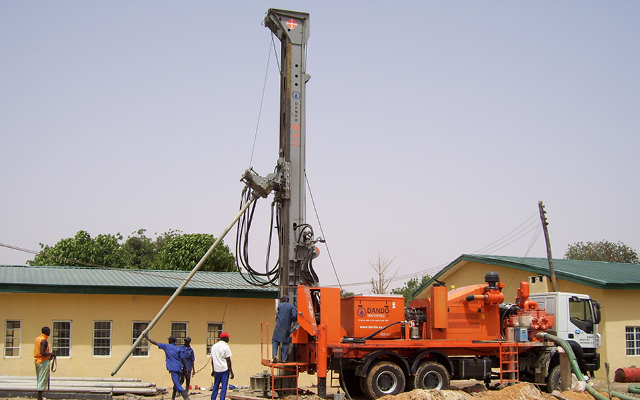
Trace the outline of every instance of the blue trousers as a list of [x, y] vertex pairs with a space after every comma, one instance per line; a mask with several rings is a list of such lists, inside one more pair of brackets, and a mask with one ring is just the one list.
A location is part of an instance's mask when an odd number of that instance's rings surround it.
[[214, 372], [214, 383], [211, 398], [211, 400], [215, 400], [218, 394], [218, 390], [220, 390], [220, 395], [219, 400], [225, 400], [228, 384], [230, 374], [229, 370], [227, 370], [223, 372]]
[[277, 358], [279, 345], [281, 345], [281, 352], [279, 360], [285, 363], [287, 359], [289, 343], [274, 341], [276, 340], [272, 341], [272, 356], [275, 360]]
[[180, 383], [180, 372], [176, 372], [170, 371], [171, 376], [173, 384], [174, 384], [173, 389], [178, 392], [181, 393], [185, 390], [184, 389]]

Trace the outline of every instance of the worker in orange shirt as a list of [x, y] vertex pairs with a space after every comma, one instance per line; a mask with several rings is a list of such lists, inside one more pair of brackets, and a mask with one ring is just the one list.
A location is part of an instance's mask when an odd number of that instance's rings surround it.
[[50, 360], [55, 358], [55, 354], [51, 351], [48, 340], [47, 340], [51, 332], [49, 327], [43, 327], [41, 330], [42, 334], [35, 339], [34, 355], [37, 380], [38, 400], [43, 400], [43, 391], [49, 390], [50, 370]]

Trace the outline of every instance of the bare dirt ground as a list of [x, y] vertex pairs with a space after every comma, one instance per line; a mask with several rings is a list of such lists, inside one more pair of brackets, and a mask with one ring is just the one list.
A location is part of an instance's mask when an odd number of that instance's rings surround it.
[[[453, 381], [450, 390], [439, 391], [435, 390], [416, 390], [400, 394], [396, 396], [386, 396], [379, 400], [557, 400], [559, 399], [530, 383], [521, 383], [498, 390], [485, 390], [482, 382], [473, 381]], [[229, 390], [226, 396], [233, 400], [244, 400], [261, 398], [262, 392], [246, 390]], [[566, 391], [558, 395], [567, 400], [595, 400], [588, 392], [580, 392]], [[640, 399], [640, 396], [628, 392], [628, 385], [639, 385], [639, 383], [617, 383], [611, 382], [611, 391], [620, 393]], [[171, 400], [171, 394], [151, 397], [128, 397], [124, 396], [114, 397], [114, 400]], [[205, 390], [192, 391], [191, 400], [206, 400], [211, 398], [211, 391]], [[591, 385], [596, 389], [608, 389], [605, 381], [591, 380]], [[302, 394], [298, 397], [302, 400], [324, 400], [315, 394]], [[328, 393], [331, 399], [338, 389], [328, 388]], [[288, 396], [282, 400], [296, 400], [296, 396]], [[310, 392], [316, 392], [315, 388], [304, 388]], [[607, 397], [609, 395], [605, 392], [600, 392]], [[354, 400], [363, 400], [364, 398], [354, 398]], [[618, 399], [614, 395], [612, 399]]]
[[[591, 400], [595, 399], [587, 392], [578, 392], [568, 391], [562, 392], [557, 398], [532, 384], [526, 383], [520, 383], [497, 390], [486, 390], [481, 382], [473, 381], [453, 381], [450, 390], [422, 390], [418, 389], [395, 396], [385, 396], [380, 400], [556, 400], [560, 399], [573, 400]], [[263, 399], [262, 392], [245, 389], [239, 390], [229, 390], [226, 396], [232, 400], [242, 400]], [[154, 396], [144, 396], [130, 395], [114, 396], [113, 400], [171, 400], [171, 392]], [[611, 391], [640, 399], [640, 395], [629, 393], [627, 389], [631, 385], [639, 385], [639, 383], [617, 383], [611, 382]], [[211, 398], [211, 390], [192, 390], [190, 396], [191, 400], [207, 400]], [[299, 397], [300, 400], [324, 400], [315, 394], [307, 394], [316, 391], [314, 387], [304, 388]], [[591, 384], [595, 389], [607, 389], [607, 382], [592, 379]], [[330, 398], [337, 392], [337, 388], [328, 388], [327, 392]], [[1, 397], [0, 400], [27, 400], [27, 398], [9, 398]], [[282, 400], [296, 400], [296, 396], [288, 396]], [[604, 396], [608, 398], [607, 392], [601, 392]], [[352, 400], [363, 400], [363, 398], [355, 398]], [[183, 400], [178, 395], [177, 400]], [[618, 399], [614, 395], [612, 399]]]

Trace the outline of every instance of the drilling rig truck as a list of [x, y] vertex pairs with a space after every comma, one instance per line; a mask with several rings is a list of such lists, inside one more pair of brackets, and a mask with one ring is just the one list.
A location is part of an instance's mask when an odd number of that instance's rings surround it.
[[[318, 256], [317, 243], [325, 239], [314, 237], [313, 229], [305, 220], [305, 149], [306, 143], [305, 86], [310, 77], [306, 72], [306, 43], [309, 37], [309, 14], [270, 8], [263, 22], [281, 42], [280, 149], [275, 172], [263, 177], [250, 168], [243, 176], [247, 198], [266, 198], [273, 191], [279, 249], [278, 266], [259, 274], [243, 261], [239, 266], [246, 269], [256, 284], [278, 283], [281, 296], [287, 295], [297, 307], [299, 328], [292, 333], [292, 362], [273, 364], [267, 352], [261, 363], [272, 368], [293, 369], [296, 375], [302, 371], [318, 375], [318, 395], [325, 397], [328, 373], [338, 373], [344, 389], [351, 394], [363, 394], [372, 399], [415, 388], [446, 389], [452, 379], [478, 379], [487, 383], [499, 379], [500, 383], [526, 381], [547, 385], [551, 389], [557, 387], [559, 380], [558, 348], [554, 343], [542, 341], [535, 336], [537, 332], [548, 331], [568, 340], [577, 355], [582, 372], [593, 374], [599, 367], [597, 324], [600, 320], [599, 304], [587, 296], [569, 293], [551, 293], [530, 295], [528, 282], [521, 282], [514, 304], [504, 304], [503, 284], [496, 272], [486, 272], [485, 283], [450, 290], [438, 281], [431, 289], [429, 298], [414, 300], [406, 307], [402, 296], [380, 295], [341, 297], [340, 288], [320, 287], [311, 261]], [[246, 253], [246, 246], [237, 244], [238, 253]], [[239, 228], [238, 238], [246, 237]]]

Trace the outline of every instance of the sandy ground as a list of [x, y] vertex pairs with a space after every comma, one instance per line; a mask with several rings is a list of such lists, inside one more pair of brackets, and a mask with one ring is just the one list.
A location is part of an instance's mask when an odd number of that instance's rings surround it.
[[[434, 390], [416, 390], [400, 394], [396, 396], [385, 396], [380, 400], [530, 400], [556, 400], [560, 399], [573, 400], [591, 400], [595, 399], [587, 392], [581, 392], [565, 391], [557, 397], [540, 390], [535, 385], [527, 383], [520, 383], [497, 390], [486, 390], [481, 382], [470, 380], [472, 381], [453, 381], [449, 390], [440, 391]], [[261, 399], [262, 392], [245, 389], [228, 390], [227, 397], [232, 400], [240, 400]], [[171, 400], [171, 393], [152, 396], [140, 396], [132, 395], [114, 396], [113, 400]], [[628, 392], [628, 385], [640, 385], [640, 383], [617, 383], [611, 382], [611, 390], [617, 392], [640, 399], [640, 395], [636, 395]], [[305, 400], [323, 400], [315, 394], [316, 388], [308, 387], [301, 390], [300, 399]], [[211, 398], [211, 390], [192, 390], [190, 398], [194, 400], [207, 400]], [[596, 389], [607, 389], [607, 382], [592, 380], [591, 385]], [[331, 399], [338, 390], [337, 388], [327, 388], [328, 396]], [[0, 398], [0, 400], [28, 400], [25, 398]], [[296, 400], [296, 396], [288, 396], [282, 400]], [[361, 396], [352, 400], [365, 400]], [[176, 400], [183, 400], [179, 395]], [[602, 393], [608, 398], [607, 393]], [[618, 399], [614, 395], [613, 399]]]
[[[484, 390], [484, 386], [481, 382], [470, 380], [472, 381], [453, 381], [450, 390], [443, 391], [429, 390], [416, 390], [395, 396], [385, 396], [380, 400], [530, 400], [558, 400], [558, 398], [538, 389], [535, 385], [527, 383], [521, 383], [498, 390]], [[229, 390], [227, 397], [233, 400], [244, 400], [254, 398], [261, 398], [262, 391], [243, 390]], [[581, 392], [565, 391], [559, 395], [568, 400], [592, 400], [594, 399], [588, 392]], [[617, 392], [640, 399], [640, 396], [628, 392], [627, 388], [631, 385], [640, 385], [640, 383], [617, 383], [611, 382], [611, 390]], [[118, 400], [171, 400], [171, 393], [150, 397], [126, 396], [113, 397]], [[191, 393], [191, 400], [208, 400], [211, 396], [211, 391], [205, 390], [198, 390]], [[594, 380], [590, 384], [597, 389], [607, 389], [607, 382]], [[313, 394], [300, 394], [300, 400], [321, 400], [321, 398]], [[328, 388], [327, 391], [330, 398], [337, 392], [337, 388]], [[302, 388], [309, 392], [317, 392], [315, 387]], [[283, 400], [296, 400], [296, 396], [288, 396]], [[365, 400], [362, 397], [353, 400]], [[607, 393], [602, 393], [607, 397]]]

